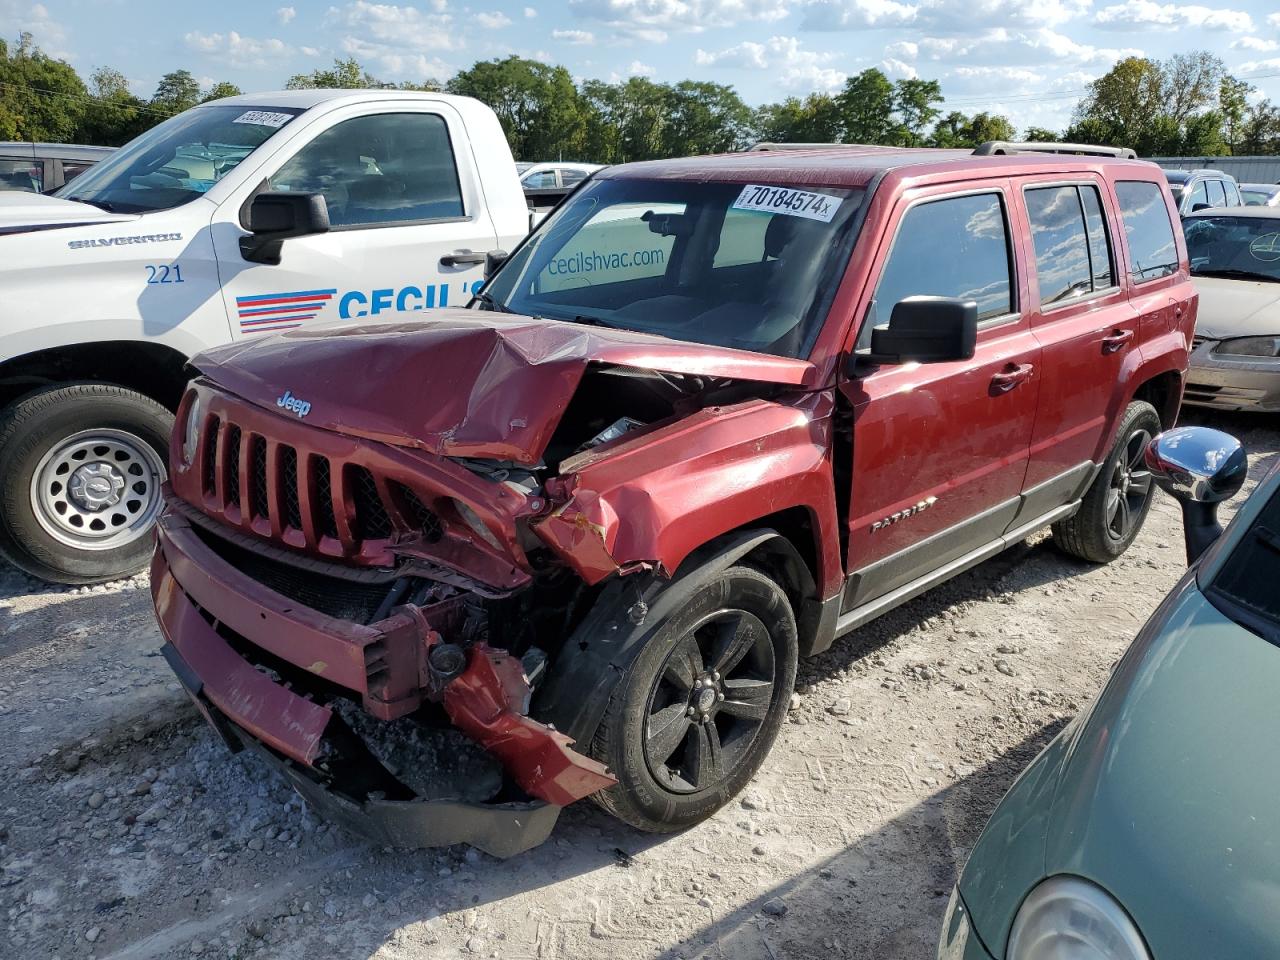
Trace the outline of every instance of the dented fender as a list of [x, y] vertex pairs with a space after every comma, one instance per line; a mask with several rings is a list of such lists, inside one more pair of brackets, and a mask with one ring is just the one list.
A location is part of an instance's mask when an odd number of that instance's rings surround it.
[[774, 400], [754, 399], [733, 405], [707, 407], [666, 426], [598, 450], [590, 450], [561, 464], [561, 476], [547, 487], [554, 509], [531, 523], [531, 530], [587, 582], [595, 585], [610, 575], [652, 569], [668, 577], [695, 549], [721, 535], [792, 507], [806, 510], [814, 531], [817, 587], [823, 597], [838, 592], [842, 578], [838, 541], [837, 509], [831, 463], [832, 395], [827, 390]]

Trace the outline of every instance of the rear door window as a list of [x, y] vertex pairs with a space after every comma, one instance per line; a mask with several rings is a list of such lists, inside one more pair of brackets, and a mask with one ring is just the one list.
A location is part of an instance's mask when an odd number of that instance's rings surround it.
[[1085, 227], [1083, 209], [1076, 186], [1057, 186], [1025, 190], [1025, 196], [1036, 256], [1036, 267], [1042, 305], [1049, 305], [1092, 292], [1093, 287], [1089, 243]]
[[1178, 268], [1178, 256], [1172, 224], [1161, 188], [1155, 183], [1147, 181], [1117, 181], [1115, 187], [1129, 249], [1129, 276], [1135, 285], [1172, 275]]
[[1227, 180], [1222, 182], [1226, 193], [1226, 205], [1231, 206], [1237, 206], [1242, 205], [1242, 198], [1235, 182]]
[[1259, 513], [1254, 523], [1222, 565], [1208, 592], [1210, 599], [1226, 602], [1219, 604], [1231, 618], [1274, 642], [1280, 642], [1280, 592], [1275, 588], [1280, 581], [1280, 493], [1276, 493]]
[[0, 191], [40, 192], [43, 188], [43, 163], [29, 159], [17, 159], [0, 157]]
[[868, 343], [872, 326], [889, 322], [894, 305], [909, 297], [923, 294], [977, 301], [980, 320], [988, 320], [1013, 312], [1012, 275], [1008, 225], [1002, 195], [994, 192], [931, 200], [914, 205], [904, 214], [878, 284], [869, 321], [863, 328]]
[[1185, 209], [1194, 211], [1197, 205], [1204, 205], [1208, 204], [1207, 181], [1201, 180], [1195, 183]]
[[1221, 180], [1211, 180], [1207, 181], [1208, 201], [1211, 207], [1220, 207], [1226, 205], [1226, 194]]

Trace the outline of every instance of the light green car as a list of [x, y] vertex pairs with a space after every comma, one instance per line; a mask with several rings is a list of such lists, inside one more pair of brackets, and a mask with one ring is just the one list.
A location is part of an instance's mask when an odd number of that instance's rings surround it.
[[1205, 428], [1176, 428], [1154, 439], [1145, 459], [1157, 482], [1183, 504], [1190, 569], [1137, 636], [1096, 702], [1064, 729], [1018, 779], [992, 816], [970, 857], [948, 907], [938, 951], [939, 960], [1246, 960], [1280, 957], [1280, 464], [1261, 482], [1224, 534], [1214, 518], [1215, 505], [1240, 489], [1247, 467], [1244, 451], [1231, 436]]

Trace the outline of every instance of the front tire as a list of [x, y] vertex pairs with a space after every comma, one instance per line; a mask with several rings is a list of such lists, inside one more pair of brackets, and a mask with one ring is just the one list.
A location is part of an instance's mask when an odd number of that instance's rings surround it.
[[1154, 491], [1152, 477], [1143, 459], [1146, 447], [1163, 426], [1154, 406], [1144, 401], [1133, 401], [1128, 405], [1118, 428], [1113, 448], [1075, 514], [1052, 526], [1054, 541], [1065, 553], [1093, 563], [1108, 563], [1123, 554], [1137, 536], [1149, 511]]
[[611, 815], [647, 832], [675, 832], [704, 820], [738, 794], [761, 766], [785, 718], [794, 685], [798, 653], [796, 621], [786, 595], [775, 581], [751, 567], [733, 566], [702, 587], [653, 634], [615, 688], [591, 747], [591, 754], [609, 767], [620, 783], [594, 796]]
[[24, 397], [0, 413], [0, 553], [25, 572], [44, 580], [67, 584], [95, 583], [136, 573], [144, 567], [152, 551], [151, 530], [161, 506], [161, 486], [166, 477], [166, 454], [173, 417], [164, 407], [142, 394], [113, 385], [86, 383], [49, 388]]

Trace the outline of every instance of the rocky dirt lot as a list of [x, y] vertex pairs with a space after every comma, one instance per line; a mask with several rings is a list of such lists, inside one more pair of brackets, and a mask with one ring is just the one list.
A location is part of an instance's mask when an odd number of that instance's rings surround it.
[[[504, 863], [464, 848], [416, 853], [376, 848], [319, 821], [253, 755], [229, 756], [193, 712], [159, 655], [145, 578], [98, 588], [50, 589], [0, 567], [0, 942], [6, 958], [280, 957], [285, 958], [686, 958], [923, 958], [931, 955], [948, 892], [988, 813], [1024, 764], [1099, 688], [1134, 633], [1184, 568], [1177, 506], [1162, 494], [1132, 551], [1111, 567], [1091, 567], [1066, 559], [1041, 535], [866, 627], [802, 667], [793, 710], [770, 760], [741, 800], [686, 834], [657, 838], [624, 828], [587, 803], [568, 809], [547, 845]], [[1187, 419], [1228, 428], [1247, 443], [1255, 480], [1280, 450], [1280, 425], [1271, 420], [1196, 416]]]

